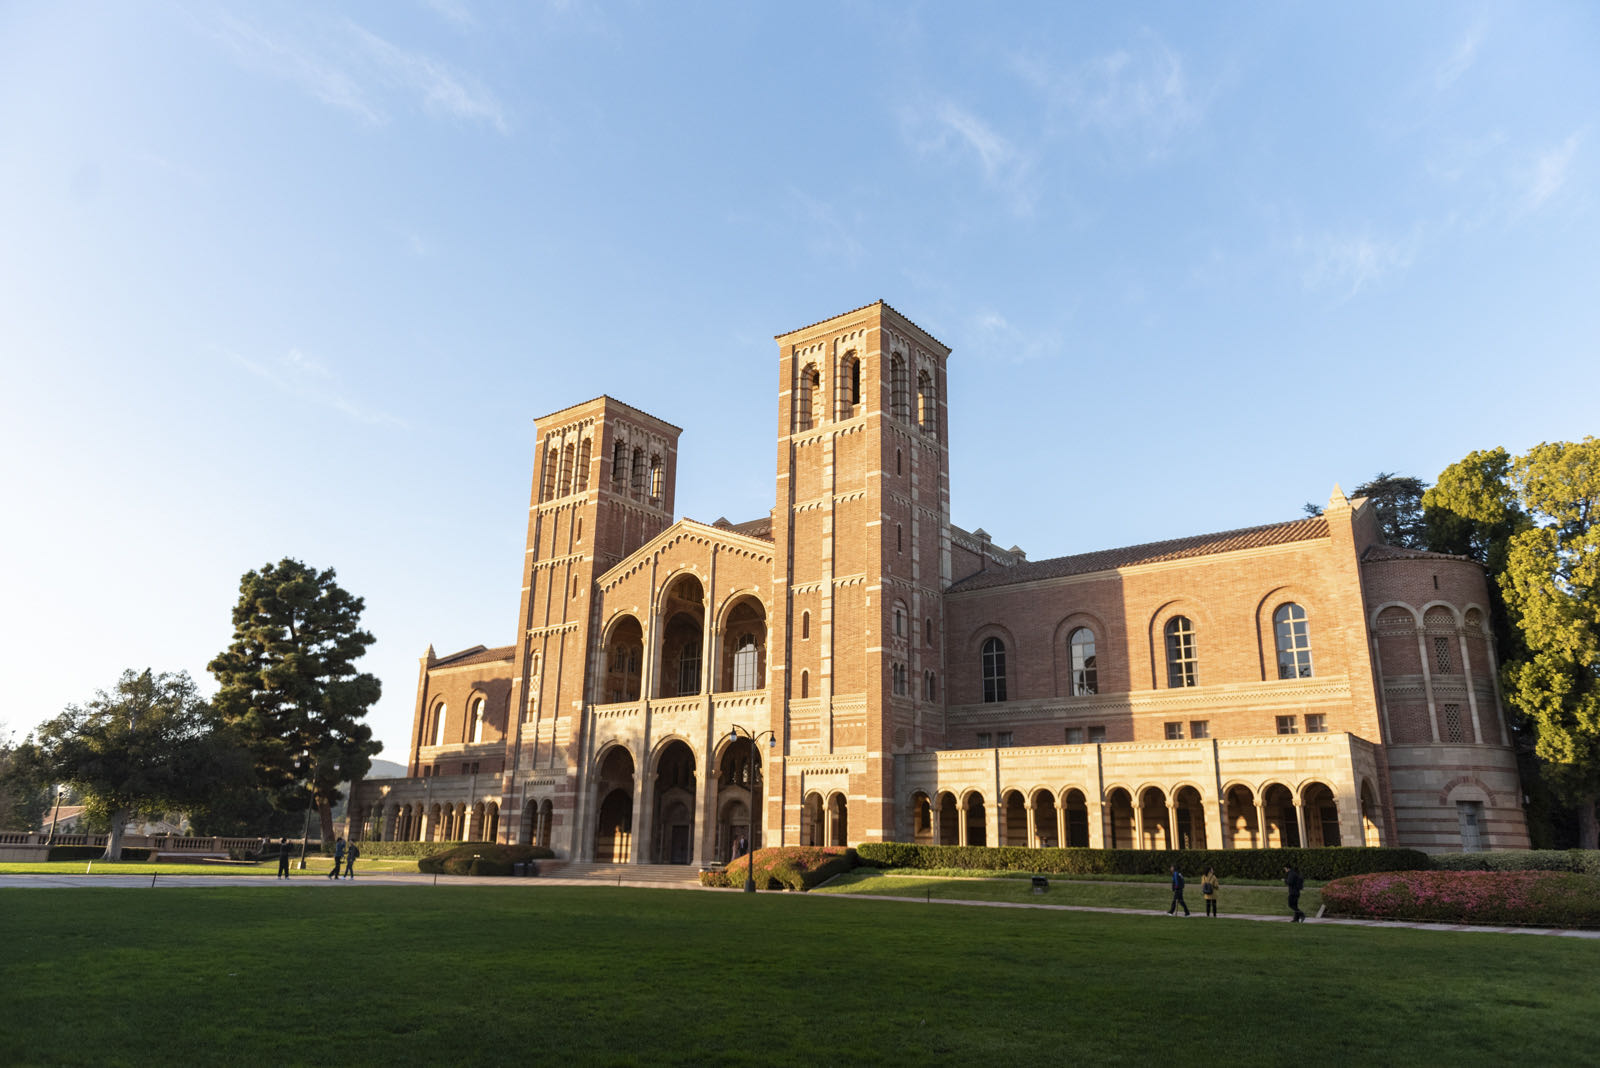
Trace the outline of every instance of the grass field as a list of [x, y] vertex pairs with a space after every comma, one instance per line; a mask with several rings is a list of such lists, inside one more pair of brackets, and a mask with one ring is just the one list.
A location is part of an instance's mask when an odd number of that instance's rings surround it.
[[[127, 861], [114, 862], [81, 860], [36, 862], [0, 862], [0, 874], [107, 875], [259, 875], [277, 877], [277, 858], [258, 863], [208, 862], [162, 862], [158, 863]], [[418, 872], [415, 858], [374, 858], [370, 860], [363, 857], [357, 860], [356, 873]], [[302, 872], [297, 868], [298, 858], [291, 858], [291, 876], [298, 878], [314, 875], [326, 876], [332, 865], [331, 857], [321, 857], [314, 854], [306, 858], [307, 868]]]
[[[1116, 883], [1105, 881], [1069, 881], [1051, 875], [1048, 892], [1034, 896], [1028, 879], [952, 878], [936, 875], [886, 875], [863, 868], [834, 878], [811, 893], [845, 893], [944, 900], [967, 900], [1040, 904], [1091, 906], [1127, 909], [1167, 909], [1172, 902], [1169, 882]], [[1280, 885], [1224, 885], [1218, 894], [1219, 913], [1289, 916], [1285, 889]], [[1185, 900], [1192, 911], [1204, 915], [1204, 899], [1196, 879], [1185, 888]], [[1301, 909], [1313, 916], [1320, 905], [1320, 891], [1309, 888], [1301, 894]]]
[[938, 907], [804, 895], [550, 887], [370, 887], [335, 893], [300, 887], [0, 890], [0, 985], [8, 1002], [0, 1020], [0, 1046], [7, 1064], [215, 1063], [244, 1057], [282, 1063], [479, 1063], [751, 1065], [1168, 1063], [1267, 1064], [1496, 1064], [1533, 1057], [1541, 1063], [1592, 1063], [1593, 992], [1600, 977], [1600, 945], [1564, 938], [1126, 916], [1039, 910]]

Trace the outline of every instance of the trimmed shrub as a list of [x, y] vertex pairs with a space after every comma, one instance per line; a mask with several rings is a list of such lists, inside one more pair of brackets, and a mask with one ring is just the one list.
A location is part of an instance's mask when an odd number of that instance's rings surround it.
[[1342, 878], [1324, 885], [1320, 895], [1327, 914], [1340, 917], [1498, 925], [1511, 924], [1562, 927], [1600, 927], [1600, 878], [1567, 872], [1545, 871], [1426, 871], [1379, 873]]
[[422, 873], [479, 876], [508, 876], [513, 874], [513, 864], [554, 857], [553, 851], [545, 847], [529, 845], [512, 845], [497, 843], [455, 843], [451, 849], [418, 859], [418, 868]]
[[753, 879], [757, 889], [784, 889], [804, 891], [858, 865], [856, 851], [847, 847], [769, 847], [756, 850], [750, 855], [736, 859], [719, 870], [701, 872], [700, 879], [701, 885], [717, 887], [743, 887], [753, 862]]
[[1442, 871], [1557, 871], [1596, 875], [1600, 875], [1600, 850], [1516, 850], [1434, 854], [1430, 857], [1432, 869]]
[[463, 843], [456, 841], [436, 841], [430, 842], [408, 841], [367, 841], [357, 839], [356, 844], [360, 847], [362, 856], [366, 858], [420, 858], [452, 851], [464, 845], [479, 845], [496, 843]]
[[[51, 861], [80, 860], [88, 861], [101, 859], [106, 852], [103, 846], [75, 846], [51, 846], [46, 858]], [[126, 862], [144, 862], [150, 859], [151, 849], [144, 847], [123, 847], [121, 859]]]
[[1415, 850], [1361, 847], [1204, 850], [1134, 850], [1116, 849], [934, 846], [892, 843], [864, 843], [856, 848], [861, 864], [893, 869], [951, 869], [1013, 871], [1044, 874], [1100, 874], [1165, 875], [1175, 863], [1185, 873], [1198, 873], [1211, 866], [1221, 878], [1280, 879], [1284, 865], [1295, 865], [1304, 878], [1321, 881], [1346, 875], [1385, 871], [1426, 870], [1430, 867], [1427, 855]]

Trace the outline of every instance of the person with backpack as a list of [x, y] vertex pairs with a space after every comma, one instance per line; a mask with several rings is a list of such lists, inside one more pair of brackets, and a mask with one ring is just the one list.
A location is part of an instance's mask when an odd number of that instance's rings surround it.
[[354, 865], [361, 852], [357, 844], [353, 841], [347, 845], [345, 856], [344, 878], [353, 879], [354, 875]]
[[1184, 877], [1174, 864], [1171, 869], [1171, 883], [1173, 895], [1168, 915], [1174, 915], [1176, 909], [1180, 904], [1183, 908], [1184, 916], [1189, 917], [1191, 913], [1184, 899]]
[[1218, 917], [1218, 910], [1217, 893], [1219, 882], [1213, 868], [1208, 866], [1202, 878], [1201, 885], [1208, 919]]
[[1288, 905], [1292, 912], [1292, 922], [1304, 922], [1306, 916], [1301, 910], [1298, 903], [1304, 884], [1303, 878], [1293, 865], [1284, 866], [1284, 882], [1288, 890]]

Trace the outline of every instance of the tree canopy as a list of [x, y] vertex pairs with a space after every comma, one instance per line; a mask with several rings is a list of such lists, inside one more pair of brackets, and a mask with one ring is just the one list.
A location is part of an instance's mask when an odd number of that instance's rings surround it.
[[381, 694], [380, 682], [373, 674], [358, 672], [355, 664], [375, 638], [359, 626], [364, 601], [338, 586], [334, 569], [318, 571], [287, 557], [242, 576], [239, 599], [233, 611], [234, 641], [208, 665], [221, 686], [214, 702], [223, 719], [240, 731], [252, 753], [259, 780], [280, 810], [301, 811], [313, 804], [319, 811], [323, 838], [332, 838], [332, 808], [341, 798], [340, 783], [364, 777], [379, 746], [362, 717]]
[[249, 768], [236, 742], [221, 729], [187, 673], [155, 674], [147, 668], [144, 672], [125, 671], [112, 691], [101, 691], [85, 705], [69, 705], [58, 717], [42, 725], [37, 732], [37, 760], [48, 781], [71, 783], [91, 814], [110, 821], [106, 859], [120, 859], [123, 828], [136, 815], [183, 808], [199, 803], [216, 792], [249, 781]]
[[1422, 499], [1428, 484], [1419, 478], [1388, 472], [1380, 472], [1371, 479], [1356, 486], [1350, 496], [1367, 498], [1374, 510], [1386, 542], [1391, 545], [1419, 549], [1427, 547]]

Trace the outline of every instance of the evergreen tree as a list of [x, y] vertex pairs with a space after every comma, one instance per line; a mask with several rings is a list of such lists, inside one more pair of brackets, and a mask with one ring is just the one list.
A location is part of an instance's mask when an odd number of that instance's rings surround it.
[[1374, 509], [1386, 542], [1394, 546], [1418, 549], [1425, 548], [1426, 541], [1422, 499], [1428, 484], [1419, 478], [1381, 471], [1370, 480], [1355, 487], [1350, 496], [1367, 498]]
[[252, 752], [259, 781], [279, 809], [298, 812], [313, 804], [318, 809], [323, 840], [333, 838], [332, 809], [342, 796], [339, 783], [363, 778], [380, 747], [362, 718], [380, 696], [380, 682], [373, 674], [357, 672], [355, 664], [375, 638], [359, 626], [364, 602], [338, 586], [334, 570], [315, 571], [299, 561], [288, 558], [242, 576], [239, 600], [233, 611], [234, 639], [208, 666], [221, 685], [214, 703], [226, 722], [237, 727]]

